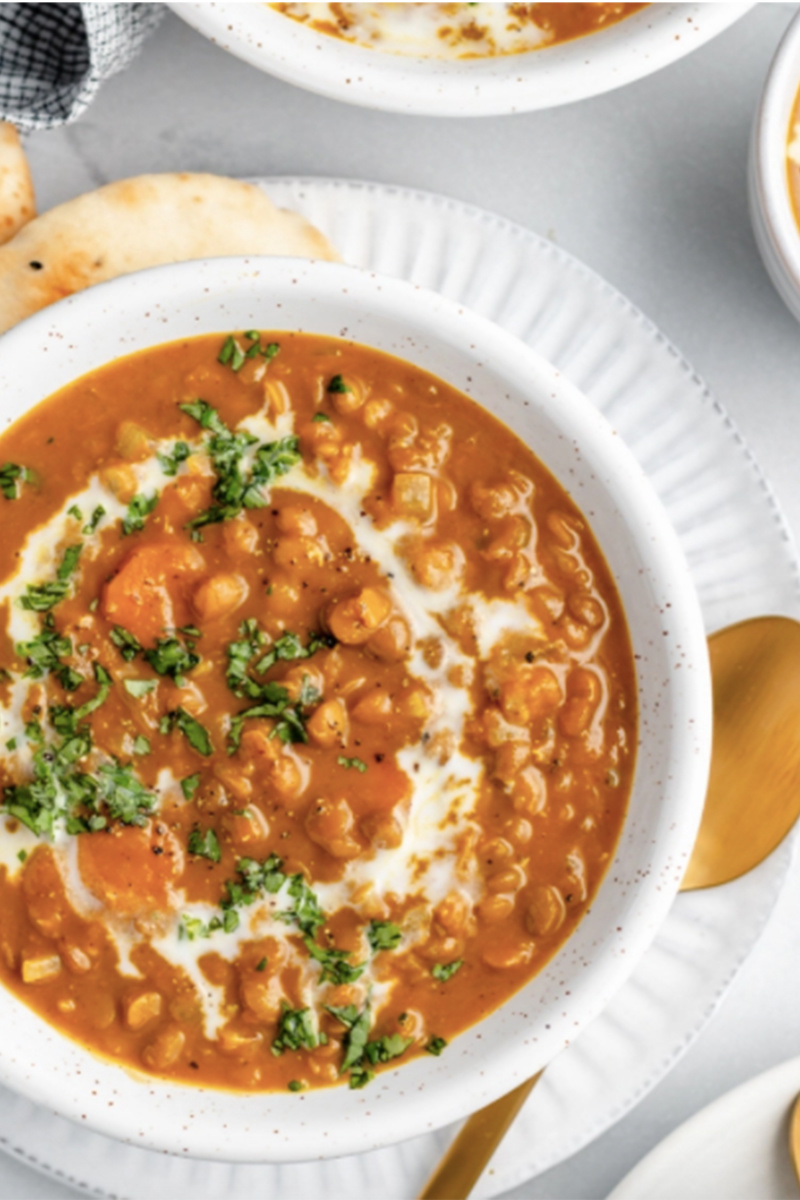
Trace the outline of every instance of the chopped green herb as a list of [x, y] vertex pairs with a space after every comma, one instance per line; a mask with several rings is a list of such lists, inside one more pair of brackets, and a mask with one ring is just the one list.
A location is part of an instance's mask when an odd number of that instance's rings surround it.
[[146, 650], [143, 656], [145, 660], [159, 675], [172, 677], [182, 687], [184, 674], [193, 669], [201, 660], [199, 656], [193, 652], [193, 643], [184, 644], [175, 637], [157, 638], [154, 648]]
[[13, 500], [18, 498], [21, 492], [21, 485], [25, 482], [32, 482], [33, 474], [29, 469], [8, 461], [0, 470], [0, 491], [6, 500]]
[[59, 634], [55, 628], [53, 616], [49, 612], [45, 618], [42, 632], [29, 642], [17, 644], [15, 648], [17, 654], [26, 660], [28, 668], [24, 673], [25, 678], [39, 679], [49, 671], [57, 671], [62, 665], [60, 659], [72, 652], [72, 643], [70, 639]]
[[169, 477], [174, 477], [178, 472], [179, 466], [189, 458], [191, 454], [191, 449], [187, 442], [181, 441], [177, 441], [173, 446], [171, 454], [158, 454], [157, 458], [165, 475]]
[[67, 510], [67, 515], [71, 516], [78, 521], [83, 521], [83, 515], [79, 507], [73, 504]]
[[356, 769], [359, 773], [363, 773], [367, 771], [367, 765], [364, 761], [357, 757], [346, 757], [341, 755], [337, 757], [337, 764], [348, 769], [352, 768]]
[[122, 531], [125, 536], [142, 530], [145, 525], [147, 516], [152, 512], [158, 503], [159, 497], [158, 492], [154, 492], [150, 497], [140, 494], [135, 495], [129, 504], [126, 515], [122, 521]]
[[66, 548], [57, 572], [57, 579], [40, 585], [27, 585], [25, 595], [19, 599], [20, 606], [29, 611], [48, 612], [58, 603], [65, 598], [69, 590], [68, 580], [75, 570], [83, 545], [77, 544]]
[[212, 460], [217, 477], [213, 490], [214, 504], [190, 522], [188, 528], [195, 530], [205, 525], [224, 521], [236, 516], [245, 508], [263, 508], [267, 502], [263, 492], [300, 461], [299, 439], [291, 435], [278, 441], [259, 445], [252, 458], [248, 474], [244, 470], [244, 456], [259, 440], [247, 432], [233, 433], [221, 420], [216, 410], [205, 401], [199, 400], [192, 403], [179, 405], [181, 409], [211, 432], [206, 448]]
[[330, 416], [322, 412], [316, 412], [312, 418], [312, 422], [317, 423], [332, 423], [332, 420]]
[[290, 1091], [295, 1093], [304, 1090], [307, 1085], [301, 1080], [294, 1079], [289, 1081], [287, 1086]]
[[446, 1040], [438, 1036], [434, 1036], [425, 1044], [424, 1049], [425, 1051], [435, 1056], [439, 1056], [448, 1044]]
[[120, 626], [114, 626], [110, 632], [109, 636], [114, 644], [119, 650], [122, 656], [125, 661], [131, 661], [142, 651], [142, 647], [136, 636]]
[[23, 848], [17, 852], [17, 857], [20, 863], [24, 863], [28, 857], [27, 852]]
[[277, 1035], [272, 1043], [271, 1050], [274, 1055], [279, 1056], [286, 1050], [313, 1049], [323, 1043], [324, 1035], [319, 1035], [314, 1026], [311, 1008], [293, 1009], [284, 1002], [282, 1014], [279, 1020]]
[[214, 862], [221, 862], [221, 850], [218, 838], [214, 830], [210, 828], [204, 833], [201, 832], [199, 825], [195, 825], [188, 837], [187, 846], [189, 853], [197, 856], [204, 857]]
[[153, 691], [157, 685], [156, 681], [152, 680], [144, 680], [124, 679], [123, 684], [126, 691], [134, 698], [141, 698]]
[[276, 914], [281, 920], [296, 924], [303, 933], [313, 938], [320, 927], [325, 924], [326, 918], [320, 907], [319, 903], [315, 894], [305, 881], [304, 877], [299, 873], [292, 876], [287, 892], [294, 902], [292, 909]]
[[17, 738], [11, 738], [6, 741], [5, 746], [8, 751], [16, 751], [18, 743]]
[[367, 930], [367, 937], [373, 952], [395, 949], [402, 940], [402, 932], [399, 926], [389, 921], [372, 921]]
[[192, 799], [200, 783], [201, 776], [198, 772], [181, 780], [180, 784], [183, 795], [187, 801]]
[[185, 736], [191, 746], [205, 757], [213, 754], [213, 746], [207, 730], [183, 708], [179, 707], [162, 718], [158, 728], [161, 733], [167, 733], [176, 728]]
[[57, 578], [61, 581], [68, 580], [75, 570], [83, 548], [83, 544], [79, 543], [67, 547], [64, 552], [62, 561], [57, 570]]
[[265, 971], [267, 967], [268, 963], [267, 957], [263, 957], [255, 967], [255, 971], [261, 972]]
[[95, 533], [101, 521], [106, 514], [106, 510], [102, 505], [98, 505], [93, 511], [88, 523], [82, 528], [82, 533], [86, 535], [90, 535]]
[[245, 361], [245, 353], [240, 345], [231, 334], [226, 339], [218, 356], [218, 362], [223, 365], [229, 365], [234, 372], [238, 372]]
[[137, 735], [133, 743], [133, 753], [137, 755], [145, 755], [151, 753], [151, 748], [149, 740], [144, 735]]
[[459, 959], [447, 964], [443, 964], [437, 963], [432, 967], [431, 974], [437, 981], [446, 982], [458, 971], [463, 964], [463, 959]]
[[334, 375], [331, 379], [327, 387], [327, 392], [335, 394], [339, 394], [351, 392], [352, 388], [347, 384], [341, 375]]

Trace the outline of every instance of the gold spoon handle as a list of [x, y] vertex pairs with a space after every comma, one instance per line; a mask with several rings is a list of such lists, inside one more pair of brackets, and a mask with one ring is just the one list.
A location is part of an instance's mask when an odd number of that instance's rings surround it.
[[489, 1160], [541, 1075], [539, 1073], [496, 1101], [473, 1114], [465, 1123], [420, 1194], [419, 1200], [466, 1200]]

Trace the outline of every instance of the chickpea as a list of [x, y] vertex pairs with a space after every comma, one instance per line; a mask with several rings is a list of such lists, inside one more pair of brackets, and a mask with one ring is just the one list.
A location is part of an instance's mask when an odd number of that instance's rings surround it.
[[62, 940], [59, 944], [59, 951], [62, 959], [66, 966], [75, 974], [83, 974], [91, 970], [93, 965], [92, 960], [86, 952], [79, 946]]
[[253, 555], [258, 547], [259, 539], [258, 530], [252, 525], [245, 515], [241, 514], [236, 518], [223, 522], [223, 539], [227, 552], [233, 556], [240, 555]]
[[172, 1066], [178, 1061], [186, 1043], [186, 1035], [181, 1029], [174, 1026], [169, 1026], [161, 1030], [154, 1040], [146, 1046], [142, 1052], [142, 1058], [146, 1066], [154, 1070], [164, 1070]]
[[415, 720], [427, 721], [433, 713], [435, 708], [435, 702], [433, 694], [427, 687], [421, 685], [412, 688], [401, 695], [398, 706], [402, 714]]
[[536, 720], [552, 714], [561, 702], [561, 689], [557, 677], [547, 666], [522, 666], [501, 685], [499, 700], [501, 709], [506, 719], [516, 725], [526, 726]]
[[355, 823], [353, 814], [347, 801], [343, 799], [331, 800], [321, 799], [314, 802], [305, 820], [306, 831], [310, 839], [336, 858], [348, 859], [357, 857], [362, 852], [362, 846], [353, 835], [353, 831]]
[[133, 470], [127, 463], [112, 463], [101, 470], [100, 477], [102, 484], [111, 491], [120, 502], [125, 504], [129, 503], [137, 492], [137, 479]]
[[266, 846], [270, 831], [268, 823], [261, 810], [252, 805], [245, 812], [227, 813], [223, 816], [223, 825], [238, 854], [252, 856], [256, 854]]
[[142, 461], [150, 455], [150, 442], [146, 431], [134, 421], [123, 421], [118, 430], [116, 440], [116, 448], [121, 457], [129, 462]]
[[364, 421], [368, 428], [373, 429], [377, 429], [390, 417], [394, 410], [390, 401], [385, 399], [374, 399], [367, 402], [364, 408], [363, 415]]
[[352, 711], [352, 716], [354, 720], [367, 725], [379, 725], [384, 723], [392, 717], [394, 710], [392, 699], [385, 690], [377, 688], [358, 701]]
[[463, 893], [453, 890], [436, 907], [434, 911], [434, 919], [443, 930], [448, 934], [455, 937], [465, 932], [470, 914], [470, 903]]
[[436, 591], [442, 590], [461, 581], [465, 567], [464, 553], [456, 543], [425, 543], [412, 554], [410, 565], [413, 573], [422, 585]]
[[476, 514], [485, 520], [496, 520], [511, 512], [517, 506], [518, 500], [514, 490], [510, 484], [499, 484], [491, 486], [476, 482], [470, 488], [470, 502]]
[[374, 813], [364, 818], [361, 823], [361, 830], [375, 849], [394, 849], [402, 845], [403, 835], [403, 828], [397, 818], [390, 813]]
[[569, 594], [567, 603], [569, 610], [576, 619], [591, 629], [597, 629], [603, 624], [605, 617], [604, 610], [599, 600], [589, 593], [580, 591]]
[[531, 574], [531, 564], [526, 555], [521, 553], [514, 555], [503, 577], [503, 585], [506, 590], [511, 591], [525, 587]]
[[524, 548], [529, 542], [531, 530], [529, 522], [523, 517], [516, 515], [507, 518], [503, 521], [499, 533], [490, 543], [484, 552], [485, 557], [491, 560], [506, 560], [512, 558], [516, 552]]
[[485, 843], [482, 849], [482, 856], [489, 864], [500, 864], [506, 862], [514, 857], [514, 848], [510, 842], [504, 838], [500, 837], [495, 837]]
[[359, 381], [348, 378], [345, 382], [347, 390], [336, 392], [328, 392], [328, 396], [336, 411], [344, 416], [357, 411], [364, 405], [366, 398], [366, 386]]
[[531, 840], [533, 836], [533, 827], [530, 821], [521, 815], [516, 815], [506, 822], [504, 828], [510, 840], [518, 847], [522, 847], [528, 844]]
[[530, 765], [519, 774], [512, 788], [512, 804], [515, 811], [525, 816], [535, 816], [543, 811], [547, 802], [547, 790], [544, 778], [540, 771], [535, 767]]
[[22, 891], [29, 918], [36, 928], [47, 937], [57, 937], [61, 932], [69, 911], [69, 906], [57, 862], [49, 847], [40, 846], [28, 857], [22, 876]]
[[495, 756], [493, 777], [507, 785], [511, 784], [522, 770], [530, 761], [530, 747], [524, 742], [506, 741], [498, 747]]
[[271, 417], [279, 416], [291, 409], [291, 400], [287, 388], [283, 382], [267, 377], [263, 387], [263, 395]]
[[164, 707], [164, 711], [172, 711], [180, 706], [194, 716], [200, 716], [208, 707], [206, 699], [195, 682], [187, 680], [184, 686], [180, 687], [164, 681], [159, 686], [159, 697]]
[[531, 891], [525, 914], [525, 926], [533, 937], [543, 937], [555, 933], [566, 919], [566, 904], [560, 891], [554, 886], [536, 885]]
[[227, 616], [236, 610], [246, 599], [249, 589], [246, 580], [240, 575], [233, 573], [218, 573], [201, 582], [194, 592], [192, 600], [195, 611], [202, 621], [211, 621]]
[[318, 527], [316, 519], [310, 509], [297, 505], [289, 505], [279, 511], [276, 523], [279, 531], [284, 534], [296, 535], [313, 538], [318, 532]]
[[369, 638], [366, 644], [367, 651], [374, 657], [383, 662], [397, 662], [407, 658], [411, 651], [411, 631], [405, 619], [398, 615], [393, 615], [388, 621]]
[[391, 600], [386, 592], [381, 589], [365, 586], [357, 595], [333, 602], [326, 615], [327, 626], [338, 641], [346, 645], [361, 645], [388, 620], [392, 610]]
[[280, 1016], [283, 996], [279, 978], [260, 973], [252, 969], [243, 971], [244, 977], [240, 985], [240, 993], [243, 1006], [260, 1021], [271, 1023], [276, 1022]]
[[579, 736], [587, 730], [600, 702], [602, 692], [600, 682], [594, 673], [584, 668], [576, 668], [571, 671], [567, 681], [567, 699], [559, 715], [559, 727], [564, 734], [573, 737]]
[[490, 967], [501, 970], [522, 966], [529, 962], [532, 956], [534, 947], [529, 943], [511, 943], [497, 942], [487, 948], [483, 953], [483, 961]]
[[292, 701], [297, 702], [303, 694], [313, 690], [320, 698], [323, 694], [325, 687], [325, 679], [320, 669], [315, 666], [304, 664], [291, 667], [280, 684], [285, 687]]
[[511, 864], [487, 879], [487, 888], [489, 892], [496, 893], [513, 894], [526, 884], [526, 873], [519, 864]]
[[494, 924], [506, 920], [514, 910], [514, 896], [500, 894], [490, 894], [480, 901], [477, 907], [477, 912], [481, 920], [489, 924]]
[[287, 567], [293, 567], [309, 564], [316, 566], [321, 566], [329, 556], [320, 541], [312, 537], [297, 535], [278, 538], [272, 553], [273, 560], [278, 566]]
[[123, 1003], [125, 1024], [131, 1031], [138, 1031], [160, 1015], [163, 1004], [163, 998], [159, 992], [151, 990], [127, 998]]
[[336, 745], [344, 747], [347, 741], [349, 733], [349, 719], [346, 706], [340, 698], [322, 702], [306, 723], [306, 729], [311, 739], [324, 748], [331, 748]]

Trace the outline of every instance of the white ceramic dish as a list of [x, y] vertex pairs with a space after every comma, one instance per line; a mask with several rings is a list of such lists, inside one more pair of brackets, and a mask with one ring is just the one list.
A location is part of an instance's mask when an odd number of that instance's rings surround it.
[[439, 1127], [492, 1100], [550, 1060], [603, 1008], [653, 940], [680, 883], [702, 808], [710, 739], [709, 681], [702, 618], [678, 540], [642, 470], [588, 401], [561, 374], [509, 335], [466, 310], [421, 289], [351, 268], [293, 260], [231, 259], [155, 269], [92, 289], [39, 314], [4, 337], [0, 376], [3, 419], [8, 422], [68, 381], [118, 356], [165, 340], [234, 328], [295, 328], [348, 336], [408, 358], [469, 392], [520, 433], [568, 488], [591, 522], [620, 585], [639, 667], [641, 741], [632, 802], [614, 861], [591, 910], [557, 957], [531, 984], [484, 1022], [459, 1037], [440, 1059], [415, 1060], [359, 1093], [340, 1088], [293, 1095], [240, 1095], [183, 1088], [155, 1080], [142, 1081], [85, 1051], [47, 1027], [8, 993], [0, 993], [0, 1017], [5, 1035], [0, 1054], [0, 1081], [101, 1132], [174, 1153], [233, 1160], [291, 1161], [367, 1150]]
[[644, 77], [693, 51], [741, 17], [752, 5], [731, 3], [653, 4], [616, 25], [583, 38], [526, 54], [460, 61], [409, 58], [366, 49], [314, 31], [260, 3], [178, 3], [170, 5], [175, 14], [224, 49], [256, 67], [286, 81], [341, 101], [396, 112], [459, 117], [511, 113], [553, 107], [602, 93]]
[[792, 114], [800, 86], [800, 15], [789, 25], [771, 65], [752, 130], [748, 169], [748, 188], [751, 219], [757, 244], [764, 264], [778, 292], [794, 316], [800, 321], [800, 230], [791, 203], [787, 166], [787, 149]]
[[800, 1058], [795, 1058], [751, 1079], [697, 1113], [666, 1138], [637, 1165], [616, 1188], [607, 1200], [727, 1200], [794, 1200], [799, 1190], [789, 1154], [788, 1129], [791, 1110], [800, 1089]]

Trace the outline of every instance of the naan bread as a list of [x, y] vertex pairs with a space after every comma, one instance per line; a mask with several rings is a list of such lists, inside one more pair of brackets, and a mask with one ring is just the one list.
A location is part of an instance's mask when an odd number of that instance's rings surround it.
[[16, 234], [18, 230], [36, 216], [35, 196], [28, 163], [15, 128], [8, 123], [0, 122], [0, 244], [5, 243]]
[[186, 260], [231, 255], [275, 255], [337, 260], [338, 256], [323, 235], [298, 214], [276, 208], [260, 188], [232, 179], [202, 174], [148, 175], [113, 183], [62, 204], [28, 223], [0, 250], [0, 333], [55, 301], [97, 283], [147, 267]]

